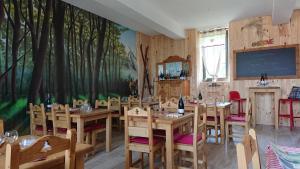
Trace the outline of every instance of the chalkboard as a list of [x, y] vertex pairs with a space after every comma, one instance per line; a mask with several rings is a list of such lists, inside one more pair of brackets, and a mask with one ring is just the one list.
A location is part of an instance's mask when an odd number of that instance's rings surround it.
[[261, 73], [265, 73], [271, 78], [294, 78], [299, 77], [297, 69], [298, 49], [298, 45], [291, 45], [289, 46], [284, 46], [268, 48], [264, 48], [254, 49], [248, 50], [234, 51], [235, 63], [235, 79], [252, 79], [260, 77]]

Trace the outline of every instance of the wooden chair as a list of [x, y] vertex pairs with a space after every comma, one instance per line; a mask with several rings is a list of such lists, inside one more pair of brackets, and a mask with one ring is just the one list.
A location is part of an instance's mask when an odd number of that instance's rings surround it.
[[138, 98], [133, 97], [129, 99], [128, 100], [128, 107], [130, 108], [137, 107], [141, 107], [142, 105], [141, 98], [137, 97]]
[[249, 130], [250, 125], [251, 113], [252, 109], [251, 102], [249, 98], [247, 98], [246, 101], [246, 108], [245, 115], [243, 116], [233, 114], [228, 116], [226, 119], [225, 123], [226, 131], [226, 142], [230, 141], [229, 140], [229, 138], [233, 138], [232, 130], [232, 126], [237, 125], [235, 126], [240, 126], [244, 127], [245, 131], [244, 133], [247, 134]]
[[29, 105], [30, 119], [30, 123], [31, 135], [35, 135], [40, 136], [46, 135], [53, 132], [52, 126], [48, 125], [47, 127], [45, 109], [43, 104], [37, 105], [33, 105], [31, 102]]
[[52, 118], [53, 128], [53, 132], [54, 136], [66, 137], [67, 130], [71, 129], [71, 119], [70, 115], [69, 106], [68, 104], [64, 105], [57, 104], [53, 104], [51, 108]]
[[[17, 142], [12, 144], [8, 144], [7, 143], [6, 148], [5, 169], [17, 169], [21, 168], [19, 166], [23, 164], [28, 163], [43, 157], [58, 153], [64, 151], [65, 151], [65, 169], [75, 169], [75, 158], [76, 136], [76, 131], [74, 130], [68, 130], [67, 133], [67, 137], [66, 139], [54, 136], [49, 136], [49, 135], [39, 138], [34, 144], [27, 148], [23, 149], [21, 149], [19, 143]], [[51, 145], [51, 149], [44, 149], [45, 142], [47, 142], [50, 147]]]
[[179, 101], [179, 99], [175, 97], [170, 97], [172, 98], [166, 98], [166, 102], [169, 101], [173, 102], [174, 103], [178, 103]]
[[95, 103], [95, 109], [101, 108], [102, 109], [108, 109], [108, 101], [104, 100], [96, 100]]
[[[147, 111], [143, 110], [142, 108], [136, 107], [130, 110], [129, 111], [127, 105], [125, 108], [125, 168], [128, 169], [134, 168], [131, 166], [140, 162], [140, 163], [143, 168], [143, 153], [149, 153], [149, 169], [154, 169], [154, 161], [156, 152], [161, 151], [163, 158], [164, 149], [164, 145], [163, 141], [153, 137], [152, 128], [152, 117], [150, 107], [147, 107]], [[136, 162], [132, 163], [132, 152], [140, 152], [140, 159]], [[141, 121], [145, 121], [145, 123], [137, 123]]]
[[236, 114], [243, 115], [244, 115], [243, 107], [243, 103], [247, 100], [245, 98], [241, 98], [240, 93], [237, 91], [230, 91], [229, 94], [229, 101], [232, 102], [236, 102], [238, 106], [238, 110]]
[[[51, 108], [52, 118], [53, 128], [53, 132], [54, 136], [57, 136], [65, 138], [67, 133], [67, 130], [70, 130], [71, 128], [76, 129], [77, 127], [74, 123], [72, 126], [72, 123], [70, 115], [69, 106], [68, 104], [64, 105], [58, 104], [53, 104]], [[84, 126], [84, 130], [85, 142], [87, 143], [91, 143], [90, 141], [92, 132], [95, 128], [94, 124], [90, 124], [92, 125], [88, 125]]]
[[[106, 122], [100, 121], [95, 122], [97, 123], [91, 124], [92, 129], [93, 129], [91, 133], [91, 143], [93, 146], [95, 151], [94, 152], [100, 147], [101, 147], [106, 144], [103, 142], [97, 143], [97, 135], [106, 131], [106, 124], [103, 124]], [[109, 99], [111, 98], [108, 98], [108, 101], [104, 100], [96, 100], [95, 103], [95, 107], [96, 109], [100, 108], [109, 109]]]
[[108, 108], [109, 110], [113, 110], [114, 112], [112, 113], [112, 117], [115, 118], [119, 118], [121, 115], [121, 99], [120, 97], [116, 97], [112, 98], [108, 97]]
[[250, 162], [252, 162], [252, 169], [261, 169], [259, 154], [259, 149], [257, 141], [256, 133], [254, 129], [250, 129], [249, 131], [249, 135], [248, 132], [243, 138], [243, 142], [236, 145], [237, 155], [238, 169], [247, 169], [251, 167], [248, 167]]
[[164, 103], [160, 102], [159, 105], [160, 110], [162, 111], [177, 112], [178, 106], [178, 102], [176, 103], [177, 102], [167, 101]]
[[193, 100], [193, 96], [184, 96], [183, 98], [185, 102], [190, 102], [188, 101]]
[[[218, 143], [218, 139], [221, 135], [218, 132], [220, 128], [220, 117], [218, 113], [217, 106], [217, 100], [213, 98], [208, 98], [207, 100], [206, 98], [204, 105], [207, 116], [207, 123], [208, 136], [206, 137], [214, 137], [215, 139], [215, 143]], [[214, 129], [214, 134], [213, 136], [211, 130]]]
[[88, 101], [86, 100], [79, 100], [81, 99], [77, 100], [73, 99], [73, 108], [79, 108], [83, 105], [88, 103]]
[[151, 96], [151, 101], [156, 102], [161, 102], [162, 99], [161, 96]]
[[151, 106], [151, 109], [155, 111], [158, 111], [159, 109], [159, 104], [162, 100], [161, 96], [151, 96], [150, 99], [150, 101], [154, 102], [158, 102], [158, 104], [154, 105]]
[[[178, 150], [181, 152], [188, 152], [192, 153], [193, 157], [194, 158], [187, 158], [183, 156], [185, 155], [180, 155], [179, 160], [188, 161], [193, 163], [193, 167], [191, 168], [198, 169], [200, 165], [201, 166], [203, 166], [200, 168], [207, 168], [207, 161], [205, 149], [206, 139], [206, 112], [202, 109], [204, 109], [203, 106], [196, 106], [194, 111], [194, 115], [193, 132], [177, 136], [177, 139], [173, 142], [175, 142], [174, 150]], [[178, 168], [183, 168], [183, 166], [178, 166]], [[201, 155], [202, 153], [202, 158], [200, 158], [199, 154]]]

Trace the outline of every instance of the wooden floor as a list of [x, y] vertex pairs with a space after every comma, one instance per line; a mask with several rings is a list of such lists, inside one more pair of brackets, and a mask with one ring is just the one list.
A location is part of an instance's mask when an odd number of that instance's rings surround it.
[[[300, 128], [296, 128], [291, 132], [288, 127], [280, 127], [280, 129], [276, 131], [273, 126], [269, 126], [257, 125], [256, 130], [258, 138], [260, 151], [260, 156], [262, 164], [262, 168], [265, 168], [264, 152], [265, 148], [270, 142], [274, 142], [276, 144], [282, 145], [300, 147]], [[123, 133], [115, 131], [113, 135], [113, 148], [112, 152], [108, 153], [103, 150], [101, 150], [90, 159], [86, 161], [85, 166], [86, 169], [124, 169], [124, 144]], [[233, 169], [237, 168], [236, 163], [236, 156], [235, 143], [241, 139], [235, 138], [233, 143], [232, 141], [227, 145], [207, 144], [208, 156], [208, 169]], [[240, 132], [243, 130], [240, 128], [234, 128], [235, 133]], [[212, 142], [214, 140], [208, 140]]]

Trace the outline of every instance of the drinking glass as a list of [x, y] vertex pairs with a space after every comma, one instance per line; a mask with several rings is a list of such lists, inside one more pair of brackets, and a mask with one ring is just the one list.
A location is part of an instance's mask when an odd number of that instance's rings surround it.
[[18, 138], [18, 132], [15, 130], [11, 130], [13, 131], [9, 131], [5, 132], [5, 136], [8, 142], [11, 143], [15, 142]]
[[2, 134], [0, 134], [0, 147], [5, 141], [5, 136]]

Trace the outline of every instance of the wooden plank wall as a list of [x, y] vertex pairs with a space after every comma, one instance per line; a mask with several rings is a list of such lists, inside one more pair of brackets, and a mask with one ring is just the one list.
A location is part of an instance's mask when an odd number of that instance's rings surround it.
[[[251, 18], [238, 21], [234, 21], [230, 23], [229, 28], [230, 58], [229, 56], [230, 70], [230, 74], [232, 75], [233, 71], [233, 66], [232, 62], [233, 58], [233, 50], [248, 49], [254, 48], [251, 43], [262, 40], [273, 39], [274, 43], [270, 45], [264, 45], [264, 47], [294, 44], [300, 44], [300, 10], [295, 10], [289, 23], [280, 25], [272, 25], [272, 18], [269, 16]], [[273, 105], [272, 96], [267, 94], [257, 96], [259, 103], [256, 108], [260, 115], [258, 117], [259, 123], [270, 124], [270, 118], [274, 120], [274, 107], [270, 106]], [[230, 90], [239, 90], [243, 97], [248, 97], [248, 87], [252, 86], [256, 86], [257, 80], [233, 80], [234, 77], [230, 76]], [[271, 85], [276, 86], [280, 86], [282, 91], [282, 98], [286, 98], [291, 90], [293, 85], [300, 86], [300, 79], [271, 79]], [[297, 105], [295, 105], [295, 111], [297, 116], [300, 116], [300, 107]], [[287, 125], [288, 121], [280, 120], [285, 125]], [[296, 125], [300, 126], [300, 121], [296, 121]]]
[[[240, 91], [242, 97], [248, 97], [248, 88], [252, 86], [256, 86], [257, 80], [233, 80], [232, 73], [233, 68], [232, 66], [233, 50], [248, 49], [253, 48], [252, 43], [261, 40], [273, 39], [274, 43], [270, 45], [264, 45], [264, 47], [288, 44], [300, 44], [300, 11], [296, 9], [289, 23], [280, 25], [272, 25], [272, 20], [270, 16], [257, 17], [231, 22], [229, 25], [229, 72], [230, 82], [221, 82], [221, 86], [213, 89], [208, 87], [209, 83], [200, 83], [200, 76], [196, 74], [197, 63], [199, 58], [198, 49], [198, 40], [199, 34], [195, 29], [187, 30], [185, 39], [172, 39], [163, 35], [149, 36], [137, 32], [137, 54], [139, 66], [139, 79], [142, 79], [142, 64], [139, 49], [140, 44], [150, 45], [149, 64], [151, 76], [151, 82], [156, 76], [156, 63], [161, 61], [172, 55], [177, 55], [185, 57], [189, 54], [192, 56], [193, 70], [193, 74], [191, 78], [191, 95], [197, 96], [200, 89], [204, 97], [209, 94], [213, 90], [228, 98], [228, 92], [231, 90], [236, 90]], [[258, 117], [259, 123], [268, 124], [274, 119], [274, 111], [272, 96], [268, 94], [264, 94], [256, 96], [260, 103], [256, 108], [258, 113], [260, 113]], [[271, 85], [280, 86], [282, 91], [282, 98], [286, 98], [293, 85], [300, 86], [300, 79], [275, 79], [271, 81]], [[295, 105], [295, 109], [296, 115], [300, 116], [300, 106]], [[139, 91], [141, 91], [141, 85], [142, 81], [139, 81]], [[287, 121], [280, 120], [285, 125], [287, 125]], [[296, 121], [296, 125], [300, 126], [300, 121]]]
[[[156, 63], [161, 62], [167, 58], [172, 55], [177, 55], [186, 58], [188, 54], [192, 56], [192, 68], [191, 85], [191, 93], [197, 91], [197, 80], [195, 68], [196, 68], [196, 60], [198, 53], [197, 45], [198, 43], [198, 33], [196, 29], [186, 30], [186, 39], [172, 39], [166, 36], [162, 35], [148, 36], [142, 33], [138, 32], [137, 35], [137, 55], [139, 67], [139, 79], [142, 79], [143, 75], [143, 66], [139, 47], [141, 43], [144, 46], [149, 45], [149, 55], [148, 53], [149, 61], [149, 68], [150, 72], [151, 82], [155, 79], [157, 79], [156, 67]], [[139, 91], [141, 91], [142, 81], [139, 81]], [[156, 83], [153, 84], [156, 85]]]

